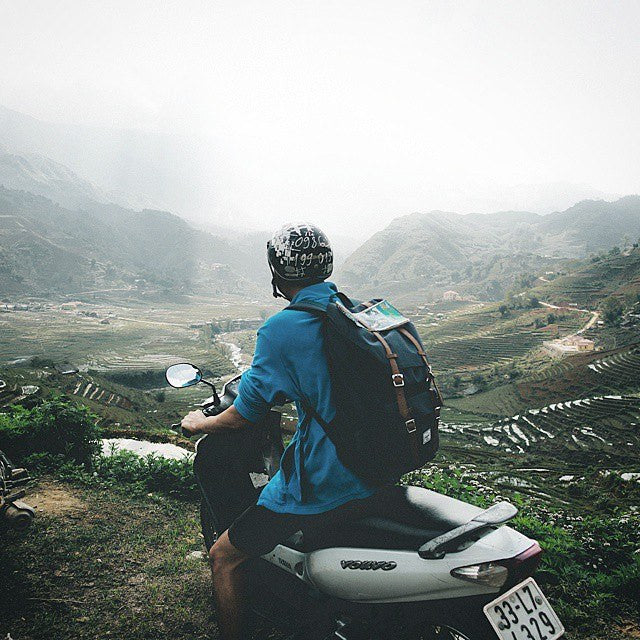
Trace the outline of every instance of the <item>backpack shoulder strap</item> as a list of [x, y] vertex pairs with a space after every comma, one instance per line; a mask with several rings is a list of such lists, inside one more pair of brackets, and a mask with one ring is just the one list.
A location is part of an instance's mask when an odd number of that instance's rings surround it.
[[399, 332], [409, 340], [414, 346], [416, 348], [417, 352], [422, 358], [427, 369], [429, 380], [435, 390], [438, 405], [437, 408], [438, 410], [444, 403], [442, 395], [435, 381], [431, 366], [423, 347], [419, 340], [414, 337], [405, 327], [400, 327]]

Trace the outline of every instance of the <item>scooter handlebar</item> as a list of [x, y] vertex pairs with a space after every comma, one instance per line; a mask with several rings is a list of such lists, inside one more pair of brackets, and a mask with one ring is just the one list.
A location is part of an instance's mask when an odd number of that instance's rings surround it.
[[188, 438], [191, 437], [192, 434], [182, 428], [181, 423], [182, 422], [178, 422], [171, 425], [171, 429], [178, 434]]

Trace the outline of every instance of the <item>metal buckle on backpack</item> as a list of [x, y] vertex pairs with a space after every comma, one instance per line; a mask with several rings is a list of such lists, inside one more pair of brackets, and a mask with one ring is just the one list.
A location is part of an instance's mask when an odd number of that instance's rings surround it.
[[403, 387], [405, 384], [404, 379], [404, 375], [401, 373], [395, 373], [391, 376], [394, 387]]
[[406, 428], [408, 433], [414, 433], [416, 430], [416, 423], [414, 419], [411, 419], [405, 422]]

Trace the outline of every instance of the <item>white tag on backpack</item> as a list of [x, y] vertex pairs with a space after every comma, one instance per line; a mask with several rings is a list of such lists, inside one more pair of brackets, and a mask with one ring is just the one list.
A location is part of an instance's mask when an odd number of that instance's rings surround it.
[[431, 429], [427, 430], [428, 431], [423, 432], [422, 441], [423, 446], [429, 442], [430, 442], [432, 436], [431, 431]]
[[250, 472], [249, 474], [254, 488], [259, 488], [264, 486], [269, 483], [269, 478], [267, 474], [261, 473]]

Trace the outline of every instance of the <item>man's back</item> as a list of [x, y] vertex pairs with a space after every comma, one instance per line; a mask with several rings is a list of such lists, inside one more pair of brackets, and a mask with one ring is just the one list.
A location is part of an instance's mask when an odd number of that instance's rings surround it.
[[[259, 331], [252, 368], [243, 375], [235, 407], [242, 416], [252, 422], [259, 420], [270, 407], [286, 399], [295, 400], [300, 420], [298, 428], [284, 455], [281, 470], [264, 489], [257, 503], [275, 512], [305, 514], [321, 513], [339, 506], [349, 501], [370, 496], [373, 492], [339, 462], [333, 444], [316, 421], [307, 417], [299, 401], [303, 398], [314, 407], [322, 419], [329, 423], [336, 413], [332, 402], [330, 377], [323, 349], [321, 321], [310, 313], [284, 310], [267, 320]], [[307, 287], [298, 292], [291, 302], [311, 301], [327, 305], [336, 292], [335, 284], [322, 282]]]

